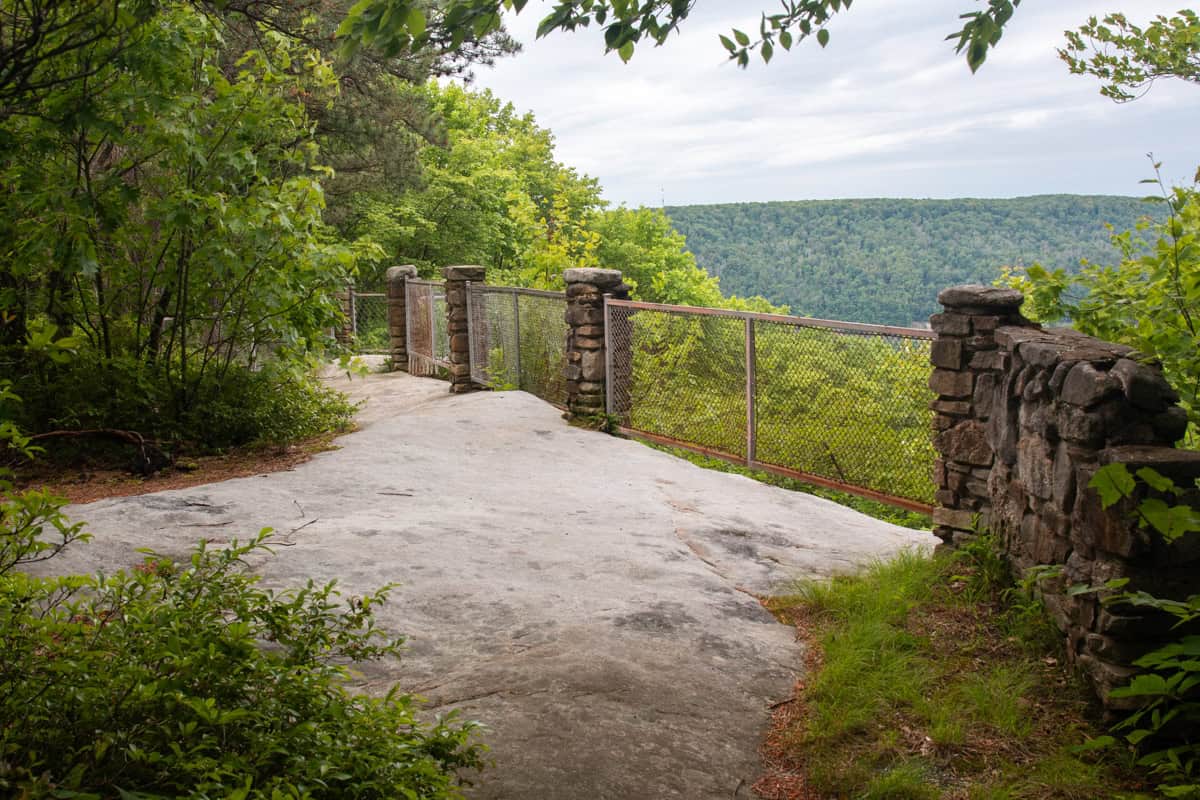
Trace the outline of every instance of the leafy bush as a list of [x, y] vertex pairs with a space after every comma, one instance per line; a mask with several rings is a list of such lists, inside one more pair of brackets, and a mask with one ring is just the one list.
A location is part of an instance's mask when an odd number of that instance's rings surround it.
[[[340, 662], [361, 662], [395, 656], [403, 640], [376, 631], [372, 613], [386, 599], [387, 589], [342, 604], [333, 583], [278, 593], [260, 588], [244, 561], [270, 548], [266, 532], [246, 543], [215, 551], [201, 545], [183, 565], [157, 555], [111, 576], [33, 577], [13, 568], [38, 553], [39, 532], [10, 522], [25, 515], [20, 498], [1, 507], [0, 590], [0, 795], [25, 797], [248, 798], [457, 798], [455, 770], [480, 765], [480, 747], [468, 741], [474, 724], [445, 719], [429, 725], [416, 722], [412, 697], [393, 690], [384, 698], [351, 695], [342, 684], [348, 670]], [[58, 525], [54, 504], [41, 510], [43, 520]]]
[[[271, 798], [401, 798], [434, 800], [458, 797], [456, 771], [480, 765], [481, 746], [469, 741], [474, 725], [448, 717], [427, 725], [416, 720], [413, 698], [393, 688], [383, 699], [354, 695], [345, 689], [346, 665], [396, 656], [404, 640], [376, 630], [373, 611], [386, 600], [389, 587], [342, 603], [333, 583], [277, 592], [260, 588], [245, 560], [269, 550], [268, 530], [246, 543], [214, 551], [201, 544], [183, 565], [152, 554], [134, 568], [111, 575], [40, 577], [22, 572], [23, 565], [48, 559], [87, 534], [61, 514], [65, 500], [37, 491], [16, 492], [0, 467], [0, 796], [27, 798]], [[32, 457], [34, 449], [10, 417], [20, 398], [0, 379], [0, 446]]]
[[[1145, 671], [1134, 677], [1128, 686], [1112, 690], [1111, 697], [1141, 699], [1142, 705], [1113, 729], [1141, 752], [1140, 765], [1148, 767], [1160, 783], [1158, 787], [1163, 796], [1173, 798], [1200, 798], [1200, 741], [1196, 740], [1200, 724], [1200, 635], [1181, 635], [1178, 639], [1152, 651], [1133, 663]], [[1091, 482], [1106, 507], [1137, 497], [1139, 482], [1159, 495], [1140, 498], [1134, 511], [1142, 527], [1156, 532], [1169, 542], [1200, 531], [1200, 513], [1188, 491], [1151, 468], [1142, 468], [1132, 475], [1124, 464], [1111, 464], [1100, 469]], [[1140, 591], [1116, 593], [1103, 599], [1107, 604], [1127, 604], [1164, 611], [1176, 618], [1178, 628], [1200, 619], [1200, 594], [1181, 600], [1162, 599]], [[1111, 581], [1103, 588], [1122, 589], [1126, 580]], [[1113, 743], [1109, 737], [1098, 744]]]
[[135, 358], [121, 357], [99, 364], [93, 353], [84, 353], [68, 362], [18, 376], [17, 392], [26, 398], [19, 420], [30, 431], [116, 428], [135, 431], [162, 442], [184, 442], [204, 451], [260, 442], [277, 444], [347, 427], [355, 409], [343, 395], [323, 385], [293, 363], [270, 363], [257, 370], [234, 365], [222, 374], [213, 373], [193, 388], [188, 397], [180, 398], [176, 376], [149, 369]]
[[279, 444], [349, 427], [356, 407], [342, 394], [309, 375], [268, 367], [260, 371], [240, 370], [232, 373], [213, 391], [211, 399], [194, 409], [184, 418], [182, 430], [186, 436], [208, 447], [224, 447], [253, 442]]

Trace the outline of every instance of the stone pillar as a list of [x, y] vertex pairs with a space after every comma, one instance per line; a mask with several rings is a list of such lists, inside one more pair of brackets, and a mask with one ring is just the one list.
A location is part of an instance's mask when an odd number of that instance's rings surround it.
[[417, 268], [411, 265], [389, 267], [387, 271], [387, 300], [389, 335], [389, 344], [392, 371], [408, 371], [406, 297], [406, 283], [408, 279], [417, 277]]
[[937, 295], [946, 312], [932, 315], [929, 322], [936, 335], [930, 354], [934, 369], [928, 386], [938, 395], [931, 405], [934, 412], [934, 441], [939, 457], [935, 462], [936, 507], [933, 515], [934, 531], [946, 544], [958, 544], [989, 525], [991, 509], [988, 484], [995, 455], [987, 430], [995, 388], [1007, 366], [1008, 354], [1000, 351], [994, 334], [999, 326], [1033, 325], [1018, 313], [1024, 298], [1019, 291], [979, 285], [950, 287]]
[[467, 283], [484, 283], [487, 270], [481, 266], [450, 266], [443, 269], [445, 287], [450, 359], [450, 392], [463, 393], [474, 389], [470, 373], [470, 348], [469, 337]]
[[606, 358], [603, 302], [606, 293], [618, 299], [628, 299], [629, 287], [623, 283], [621, 271], [615, 270], [579, 268], [565, 270], [564, 275], [567, 302], [566, 319], [568, 328], [564, 374], [567, 380], [567, 398], [568, 418], [594, 417], [604, 413], [606, 392]]
[[353, 286], [346, 286], [335, 294], [342, 313], [342, 319], [334, 331], [335, 339], [339, 345], [348, 346], [352, 343], [354, 336], [354, 312], [352, 296]]

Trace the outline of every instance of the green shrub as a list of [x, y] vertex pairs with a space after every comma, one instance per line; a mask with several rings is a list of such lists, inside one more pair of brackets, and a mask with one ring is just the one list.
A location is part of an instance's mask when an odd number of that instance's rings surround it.
[[[1144, 591], [1121, 591], [1103, 598], [1104, 604], [1136, 606], [1165, 612], [1176, 619], [1177, 638], [1133, 662], [1144, 671], [1134, 677], [1127, 686], [1111, 690], [1110, 697], [1140, 700], [1141, 706], [1113, 728], [1140, 753], [1139, 764], [1150, 769], [1162, 797], [1200, 799], [1200, 635], [1195, 635], [1196, 620], [1200, 620], [1200, 594], [1182, 600], [1157, 598]], [[1134, 515], [1143, 529], [1154, 532], [1168, 543], [1200, 533], [1200, 509], [1197, 505], [1195, 488], [1177, 486], [1174, 481], [1149, 468], [1142, 468], [1131, 474], [1126, 466], [1118, 463], [1102, 467], [1088, 484], [1098, 492], [1105, 509], [1125, 500], [1134, 505]], [[1128, 579], [1116, 579], [1101, 588], [1123, 590]], [[1080, 587], [1071, 591], [1091, 591], [1102, 587]], [[1114, 740], [1108, 736], [1096, 745], [1112, 744]]]
[[[124, 798], [458, 798], [456, 771], [480, 765], [480, 747], [469, 742], [473, 725], [448, 718], [426, 725], [415, 720], [413, 698], [393, 690], [382, 699], [350, 694], [343, 685], [347, 664], [395, 656], [403, 640], [383, 636], [374, 626], [373, 610], [386, 599], [387, 589], [342, 603], [332, 584], [277, 593], [260, 587], [244, 562], [269, 548], [266, 532], [249, 542], [214, 551], [201, 545], [184, 564], [157, 556], [110, 576], [33, 577], [16, 570], [21, 561], [39, 556], [37, 525], [13, 526], [11, 520], [24, 518], [21, 498], [4, 503], [0, 535], [0, 795], [21, 797]], [[56, 527], [61, 519], [55, 504], [40, 509], [41, 522]]]
[[26, 399], [19, 418], [23, 427], [32, 432], [110, 428], [136, 431], [166, 445], [183, 443], [202, 452], [255, 443], [279, 444], [347, 427], [355, 410], [345, 397], [308, 374], [302, 366], [288, 362], [269, 363], [256, 370], [237, 365], [192, 382], [185, 392], [178, 376], [130, 358], [116, 358], [100, 364], [94, 354], [85, 353], [67, 362], [18, 376], [15, 391]]
[[214, 390], [208, 400], [194, 408], [181, 419], [181, 431], [186, 437], [208, 448], [221, 448], [249, 443], [279, 444], [348, 428], [356, 408], [344, 395], [306, 374], [297, 374], [293, 371], [268, 367], [260, 371], [240, 370], [229, 374]]
[[[0, 466], [0, 796], [27, 798], [295, 798], [405, 798], [417, 800], [459, 797], [457, 771], [480, 766], [481, 747], [469, 741], [474, 724], [457, 722], [452, 715], [429, 724], [416, 721], [413, 697], [392, 689], [383, 699], [351, 694], [344, 686], [348, 665], [396, 656], [404, 640], [384, 635], [374, 627], [374, 609], [386, 600], [388, 588], [343, 602], [333, 583], [280, 592], [263, 589], [245, 561], [270, 549], [267, 530], [247, 543], [214, 551], [201, 544], [182, 565], [153, 554], [131, 569], [111, 575], [39, 577], [21, 571], [26, 564], [46, 560], [87, 535], [61, 513], [65, 500], [41, 491], [14, 492], [7, 470]], [[22, 402], [7, 380], [0, 380], [0, 447], [32, 458], [35, 450], [11, 417]]]

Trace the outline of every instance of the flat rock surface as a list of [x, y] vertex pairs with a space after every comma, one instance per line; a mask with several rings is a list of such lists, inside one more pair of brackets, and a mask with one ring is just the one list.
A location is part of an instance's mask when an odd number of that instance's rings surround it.
[[789, 697], [801, 659], [792, 629], [776, 622], [753, 597], [784, 589], [797, 578], [831, 575], [910, 546], [931, 547], [934, 537], [890, 525], [818, 498], [703, 469], [637, 443], [569, 427], [556, 409], [523, 392], [448, 395], [446, 383], [397, 374], [331, 381], [365, 401], [358, 432], [338, 439], [340, 447], [290, 471], [72, 507], [69, 515], [87, 523], [95, 538], [51, 561], [57, 571], [111, 570], [139, 563], [143, 546], [182, 559], [201, 537], [217, 544], [271, 527], [290, 545], [256, 565], [271, 586], [338, 579], [345, 594], [358, 594], [392, 581], [400, 584], [380, 614], [380, 624], [409, 638], [406, 658], [366, 669], [361, 687], [381, 693], [394, 683], [426, 697], [436, 712], [457, 708], [465, 717], [483, 722], [494, 765], [478, 777], [470, 797], [518, 800], [750, 797], [749, 786], [759, 774], [758, 747], [769, 720], [769, 704]]

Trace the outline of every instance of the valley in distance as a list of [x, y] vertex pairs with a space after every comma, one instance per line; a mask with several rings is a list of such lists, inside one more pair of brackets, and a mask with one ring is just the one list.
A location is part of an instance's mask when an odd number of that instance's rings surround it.
[[793, 314], [830, 319], [904, 326], [923, 323], [938, 309], [935, 296], [944, 287], [964, 283], [993, 283], [1004, 266], [1027, 266], [1036, 262], [1047, 268], [1078, 269], [1081, 259], [1103, 264], [1119, 262], [1120, 254], [1110, 242], [1111, 233], [1132, 230], [1143, 218], [1160, 219], [1166, 206], [1135, 197], [1088, 195], [1043, 195], [1008, 199], [853, 199], [673, 206], [664, 209], [703, 269], [719, 277], [725, 295], [761, 295], [776, 304], [787, 304]]

